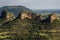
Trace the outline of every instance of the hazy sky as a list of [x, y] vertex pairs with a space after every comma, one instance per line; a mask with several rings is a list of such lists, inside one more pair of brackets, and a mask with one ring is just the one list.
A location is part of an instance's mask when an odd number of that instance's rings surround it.
[[0, 7], [4, 6], [13, 5], [22, 5], [28, 8], [33, 9], [60, 9], [60, 0], [0, 0]]

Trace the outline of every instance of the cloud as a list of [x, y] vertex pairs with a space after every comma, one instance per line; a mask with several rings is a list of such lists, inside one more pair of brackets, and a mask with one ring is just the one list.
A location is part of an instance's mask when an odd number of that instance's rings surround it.
[[0, 0], [0, 4], [1, 6], [10, 5], [22, 5], [30, 1], [31, 0]]

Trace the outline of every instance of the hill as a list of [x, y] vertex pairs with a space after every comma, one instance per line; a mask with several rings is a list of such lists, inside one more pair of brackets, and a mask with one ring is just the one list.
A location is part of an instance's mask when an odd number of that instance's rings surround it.
[[26, 11], [33, 12], [33, 11], [23, 6], [4, 6], [0, 8], [0, 16], [2, 11], [2, 10], [6, 10], [10, 12], [14, 13], [15, 16], [17, 16], [19, 12], [20, 14], [22, 11]]

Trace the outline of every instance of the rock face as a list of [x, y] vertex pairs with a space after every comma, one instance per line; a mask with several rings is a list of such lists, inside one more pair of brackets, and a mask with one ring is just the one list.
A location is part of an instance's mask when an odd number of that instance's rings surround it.
[[50, 22], [52, 22], [57, 19], [57, 15], [55, 14], [51, 14], [49, 15], [50, 19]]
[[49, 14], [48, 18], [45, 19], [41, 22], [50, 23], [51, 23], [57, 19], [57, 15], [53, 13], [51, 14]]
[[14, 14], [5, 10], [3, 10], [1, 14], [1, 18], [7, 20], [7, 21], [12, 20], [16, 17], [13, 15]]
[[21, 12], [23, 13], [19, 13], [17, 18], [22, 19], [27, 18], [31, 19], [37, 16], [37, 14], [29, 12]]
[[22, 13], [21, 14], [21, 19], [27, 18], [31, 19], [32, 18], [31, 13], [24, 12]]
[[41, 21], [42, 19], [42, 18], [41, 14], [37, 15], [37, 13], [25, 12], [21, 12], [23, 13], [19, 13], [17, 17], [18, 19], [22, 19], [26, 18], [33, 19], [36, 21], [38, 20]]
[[19, 19], [29, 18], [30, 20], [32, 18], [31, 13], [27, 12], [21, 12], [23, 13], [19, 13], [17, 17]]

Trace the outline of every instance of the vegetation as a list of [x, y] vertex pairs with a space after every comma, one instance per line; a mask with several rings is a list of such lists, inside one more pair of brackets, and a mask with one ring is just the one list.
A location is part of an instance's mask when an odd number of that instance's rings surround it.
[[[4, 20], [0, 22], [3, 22], [1, 23], [2, 25], [0, 25], [0, 39], [3, 40], [60, 40], [60, 30], [59, 32], [56, 30], [59, 30], [60, 24], [59, 26], [60, 22], [59, 20], [57, 20], [52, 23], [46, 24], [48, 23], [41, 23], [41, 21], [34, 21], [35, 19], [34, 20], [32, 19], [24, 18], [26, 19], [16, 19], [12, 21], [8, 22], [4, 22]], [[5, 24], [3, 24], [3, 23], [4, 23]], [[58, 25], [58, 26], [57, 27], [57, 25]]]
[[8, 13], [9, 17], [10, 15], [9, 21], [8, 21], [4, 19], [0, 19], [0, 40], [60, 40], [60, 20], [56, 20], [51, 23], [42, 22], [39, 18], [35, 19], [36, 18], [30, 19], [26, 18], [24, 19], [20, 19], [16, 18], [15, 20], [15, 16], [9, 12]]

